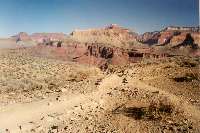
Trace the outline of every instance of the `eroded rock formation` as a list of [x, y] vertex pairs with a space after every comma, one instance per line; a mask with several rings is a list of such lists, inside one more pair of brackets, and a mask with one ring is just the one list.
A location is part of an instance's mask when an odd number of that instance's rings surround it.
[[200, 38], [199, 27], [168, 27], [163, 30], [158, 32], [148, 32], [141, 35], [137, 38], [137, 40], [143, 43], [145, 43], [151, 45], [156, 44], [162, 46], [170, 44], [173, 47], [182, 43], [186, 38], [188, 33], [189, 34], [190, 34], [193, 39], [194, 39], [194, 43], [198, 45], [199, 47], [200, 43]]
[[[36, 47], [34, 52], [39, 56], [40, 55], [58, 59], [72, 61], [81, 63], [86, 64], [96, 65], [106, 69], [107, 64], [119, 65], [123, 65], [140, 61], [144, 58], [163, 58], [169, 55], [165, 48], [174, 49], [176, 50], [182, 47], [186, 48], [193, 48], [188, 52], [192, 51], [194, 54], [199, 55], [198, 51], [195, 53], [193, 49], [200, 49], [199, 48], [199, 40], [200, 34], [196, 28], [185, 28], [169, 27], [161, 31], [144, 33], [143, 35], [139, 36], [135, 33], [127, 29], [120, 27], [116, 25], [110, 25], [105, 28], [98, 29], [80, 30], [72, 32], [69, 38], [74, 41], [70, 41], [65, 38], [66, 36], [62, 33], [37, 33], [30, 35], [23, 33], [19, 34], [19, 37], [23, 40], [30, 39], [39, 43], [38, 47]], [[146, 44], [144, 45], [130, 45], [130, 42], [136, 42], [141, 42]], [[170, 53], [174, 54], [174, 51]]]
[[96, 43], [113, 44], [111, 45], [122, 47], [129, 42], [133, 42], [136, 41], [137, 33], [131, 31], [125, 28], [123, 28], [117, 25], [113, 24], [109, 26], [108, 26], [105, 28], [96, 29], [80, 30], [76, 30], [71, 33], [71, 37], [79, 42], [86, 43]]
[[147, 32], [143, 34], [142, 35], [137, 37], [137, 40], [140, 42], [150, 45], [157, 44], [158, 42], [158, 40], [160, 36], [160, 32]]
[[[168, 54], [164, 53], [157, 53], [151, 48], [147, 47], [143, 47], [131, 49], [126, 49], [113, 46], [108, 46], [104, 44], [96, 43], [74, 43], [70, 44], [66, 44], [61, 47], [48, 46], [44, 45], [40, 45], [39, 50], [37, 50], [37, 55], [42, 55], [43, 57], [45, 53], [47, 55], [45, 56], [53, 55], [53, 58], [57, 58], [62, 60], [66, 60], [80, 63], [84, 64], [93, 65], [99, 66], [100, 68], [105, 69], [108, 64], [117, 65], [125, 65], [131, 63], [135, 63], [140, 61], [145, 58], [163, 58], [168, 56]], [[41, 49], [45, 49], [44, 51]], [[49, 52], [46, 51], [50, 50], [49, 51]]]

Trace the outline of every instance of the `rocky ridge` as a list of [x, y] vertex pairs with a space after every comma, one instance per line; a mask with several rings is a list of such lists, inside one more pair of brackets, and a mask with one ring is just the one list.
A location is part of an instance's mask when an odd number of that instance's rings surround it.
[[[67, 37], [62, 33], [36, 33], [29, 36], [25, 33], [20, 33], [17, 38], [22, 41], [30, 40], [36, 41], [39, 45], [32, 49], [31, 50], [35, 55], [40, 56], [44, 56], [63, 60], [67, 60], [81, 63], [85, 64], [94, 65], [98, 66], [102, 68], [106, 68], [108, 64], [117, 65], [126, 65], [126, 64], [138, 62], [144, 59], [161, 59], [170, 56], [178, 54], [188, 54], [197, 56], [200, 54], [199, 45], [199, 35], [198, 28], [185, 27], [168, 27], [161, 31], [151, 32], [144, 33], [143, 35], [138, 35], [138, 34], [127, 29], [114, 24], [112, 24], [104, 28], [98, 29], [81, 30], [77, 30], [73, 32]], [[182, 53], [178, 51], [180, 48], [184, 49]]]
[[155, 44], [162, 45], [166, 45], [170, 44], [174, 45], [178, 45], [184, 42], [185, 39], [187, 39], [187, 34], [189, 34], [194, 40], [194, 44], [198, 44], [196, 45], [200, 46], [200, 38], [199, 27], [168, 27], [163, 30], [154, 32], [148, 32], [143, 34], [139, 36], [138, 36], [137, 40], [143, 43], [151, 45], [157, 45]]
[[80, 30], [76, 30], [71, 33], [71, 37], [79, 42], [83, 42], [84, 43], [88, 42], [89, 43], [100, 43], [112, 45], [120, 47], [124, 47], [128, 44], [127, 43], [135, 42], [136, 44], [136, 38], [138, 35], [137, 33], [133, 32], [130, 30], [119, 26], [115, 24], [111, 24], [105, 28], [96, 29]]

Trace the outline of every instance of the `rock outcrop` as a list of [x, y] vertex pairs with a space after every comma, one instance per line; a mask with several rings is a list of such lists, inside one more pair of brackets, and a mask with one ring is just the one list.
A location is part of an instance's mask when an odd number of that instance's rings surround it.
[[163, 30], [158, 32], [159, 31], [153, 32], [148, 32], [141, 35], [137, 38], [137, 40], [143, 43], [151, 45], [156, 45], [163, 46], [168, 45], [172, 47], [173, 47], [182, 43], [183, 43], [189, 33], [194, 40], [194, 44], [198, 44], [196, 45], [200, 46], [200, 36], [199, 27], [174, 27], [170, 26], [172, 27], [168, 27]]
[[175, 43], [174, 39], [172, 43], [173, 44], [179, 44], [172, 47], [174, 48], [178, 48], [188, 46], [193, 49], [198, 49], [198, 45], [196, 44], [195, 43], [193, 38], [190, 33], [186, 33], [188, 34], [184, 35], [184, 37], [180, 36], [179, 39], [180, 40], [176, 43]]
[[[170, 41], [170, 43], [173, 47], [176, 46], [177, 46], [181, 44], [185, 44], [189, 45], [193, 46], [191, 45], [196, 45], [197, 48], [197, 46], [200, 47], [200, 34], [198, 33], [190, 33], [184, 32], [179, 35], [175, 36], [174, 35]], [[191, 41], [186, 41], [189, 40]]]
[[[180, 53], [179, 50], [182, 49], [182, 53], [187, 53], [187, 54], [191, 52], [195, 55], [199, 55], [200, 52], [198, 51], [200, 42], [200, 34], [196, 28], [183, 28], [169, 27], [161, 31], [151, 32], [144, 33], [143, 35], [139, 36], [135, 33], [127, 29], [120, 27], [116, 25], [110, 25], [105, 28], [97, 29], [84, 30], [80, 31], [80, 30], [72, 32], [68, 39], [66, 38], [65, 34], [61, 33], [37, 33], [30, 35], [23, 33], [19, 34], [19, 38], [22, 40], [27, 40], [29, 39], [38, 43], [39, 45], [34, 49], [35, 55], [40, 56], [40, 55], [58, 59], [77, 62], [85, 64], [95, 65], [100, 67], [105, 70], [108, 64], [117, 65], [125, 65], [129, 63], [133, 63], [138, 62], [145, 58], [164, 58], [170, 55], [175, 55]], [[129, 45], [132, 43], [139, 44], [144, 43], [144, 45]], [[170, 52], [167, 50], [171, 50]]]
[[191, 34], [192, 38], [194, 39], [194, 43], [198, 45], [199, 49], [200, 47], [200, 32], [195, 32]]
[[99, 43], [110, 44], [114, 46], [124, 47], [127, 43], [136, 41], [137, 33], [130, 31], [129, 29], [123, 28], [115, 24], [111, 24], [111, 25], [106, 27], [106, 28], [95, 29], [81, 30], [76, 30], [71, 33], [71, 37], [79, 42], [84, 43]]
[[169, 43], [171, 42], [169, 41], [173, 38], [172, 37], [177, 35], [181, 33], [178, 32], [170, 31], [164, 31], [159, 34], [161, 34], [159, 38], [158, 39], [158, 44], [161, 45], [165, 45]]
[[137, 41], [141, 42], [145, 44], [151, 45], [159, 43], [158, 42], [158, 40], [160, 36], [160, 32], [156, 32], [158, 31], [154, 32], [147, 32], [137, 37]]
[[156, 51], [151, 48], [147, 47], [148, 46], [144, 47], [130, 49], [126, 49], [118, 47], [105, 45], [106, 44], [94, 43], [74, 43], [70, 44], [65, 44], [61, 47], [58, 48], [53, 46], [39, 45], [36, 51], [37, 51], [36, 55], [40, 55], [59, 59], [64, 60], [76, 62], [83, 64], [93, 65], [98, 66], [103, 69], [107, 69], [105, 68], [109, 65], [107, 64], [118, 65], [125, 65], [131, 63], [135, 63], [140, 61], [145, 58], [163, 58], [168, 56], [168, 54], [164, 53], [156, 53]]

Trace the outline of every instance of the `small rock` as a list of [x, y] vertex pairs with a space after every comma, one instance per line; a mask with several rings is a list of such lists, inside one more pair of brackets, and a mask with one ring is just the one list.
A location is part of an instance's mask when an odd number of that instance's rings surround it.
[[5, 133], [10, 133], [9, 129], [4, 130], [7, 132]]
[[67, 126], [63, 128], [65, 129], [63, 130], [67, 130], [68, 126]]
[[22, 126], [20, 124], [19, 129], [22, 130]]
[[85, 120], [89, 120], [89, 118], [87, 117], [85, 117]]
[[97, 81], [95, 84], [96, 85], [100, 85]]
[[123, 83], [128, 83], [127, 79], [125, 77], [122, 82]]
[[31, 132], [36, 132], [35, 129], [31, 129]]
[[61, 92], [64, 92], [62, 93], [69, 91], [65, 88], [61, 88]]
[[110, 95], [108, 96], [112, 96], [112, 92], [110, 92], [106, 94]]
[[168, 120], [167, 119], [167, 123], [172, 124], [173, 122], [174, 121]]
[[52, 106], [53, 104], [54, 103], [48, 102], [48, 106]]
[[151, 92], [154, 94], [159, 94], [159, 91], [153, 91], [155, 92]]
[[58, 129], [58, 126], [53, 125], [51, 128], [51, 129], [55, 130], [53, 129]]

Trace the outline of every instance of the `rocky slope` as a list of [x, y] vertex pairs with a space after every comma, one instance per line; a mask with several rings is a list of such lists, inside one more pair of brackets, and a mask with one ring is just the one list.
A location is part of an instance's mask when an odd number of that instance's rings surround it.
[[[191, 47], [196, 50], [198, 34], [193, 28], [190, 32], [184, 28], [181, 33], [177, 32], [177, 28], [170, 27], [161, 32], [147, 33], [140, 38], [140, 41], [150, 39], [151, 44], [160, 42], [161, 44], [151, 46], [145, 45], [134, 45], [137, 37], [137, 35], [115, 25], [112, 25], [103, 29], [74, 33], [68, 38], [60, 42], [60, 34], [35, 34], [35, 41], [38, 41], [38, 45], [33, 47], [18, 47], [14, 49], [0, 49], [0, 132], [5, 133], [21, 133], [25, 132], [46, 133], [56, 133], [75, 132], [86, 133], [90, 132], [115, 133], [149, 133], [161, 133], [165, 132], [170, 133], [176, 132], [177, 133], [189, 132], [200, 133], [200, 83], [200, 77], [199, 72], [200, 62], [199, 57], [182, 56], [174, 54], [168, 54], [164, 48], [162, 52], [158, 47], [171, 47], [170, 51], [184, 47]], [[21, 41], [26, 43], [30, 39], [26, 33], [20, 33]], [[109, 41], [114, 40], [114, 43], [102, 42], [100, 36]], [[167, 38], [170, 38], [165, 45], [161, 43]], [[91, 42], [84, 42], [84, 39], [91, 39]]]
[[70, 44], [64, 44], [60, 47], [42, 44], [36, 47], [29, 49], [31, 54], [41, 57], [45, 57], [43, 56], [50, 58], [76, 62], [83, 64], [95, 65], [103, 69], [106, 69], [109, 64], [116, 65], [126, 65], [130, 63], [134, 63], [142, 61], [144, 59], [163, 59], [170, 55], [164, 52], [160, 53], [153, 49], [148, 47], [149, 46], [143, 47], [137, 47], [130, 49], [121, 48], [113, 46], [105, 45], [106, 44], [92, 43], [72, 43]]
[[199, 66], [199, 59], [191, 58], [170, 57], [163, 61], [153, 60], [135, 64], [131, 64], [123, 67], [116, 66], [111, 66], [104, 72], [97, 68], [59, 60], [45, 58], [45, 57], [38, 57], [31, 55], [27, 48], [25, 49], [1, 50], [0, 53], [0, 105], [0, 132], [5, 133], [13, 132], [17, 133], [26, 132], [45, 133], [47, 132], [52, 133], [79, 132], [81, 133], [96, 132], [132, 133], [137, 132], [143, 133], [150, 132], [162, 133], [163, 132], [175, 132], [179, 133], [186, 132], [192, 132], [196, 133], [200, 132], [200, 104], [199, 76], [198, 72]]

